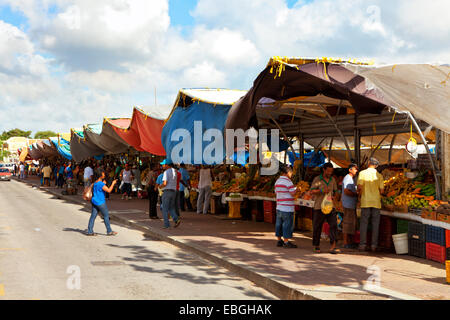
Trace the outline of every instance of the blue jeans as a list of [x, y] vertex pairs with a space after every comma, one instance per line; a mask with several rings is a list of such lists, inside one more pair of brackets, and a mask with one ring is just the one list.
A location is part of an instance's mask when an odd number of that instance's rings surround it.
[[88, 229], [88, 233], [91, 234], [93, 233], [93, 229], [95, 220], [99, 211], [103, 214], [104, 218], [104, 222], [108, 233], [112, 232], [109, 219], [109, 212], [105, 202], [104, 204], [98, 206], [93, 204], [92, 205], [92, 209], [91, 216], [89, 222]]
[[287, 239], [292, 239], [293, 235], [294, 223], [294, 212], [285, 212], [277, 210], [276, 225], [276, 236], [278, 237], [282, 237], [286, 240]]
[[163, 192], [162, 199], [162, 209], [164, 221], [164, 227], [168, 228], [169, 226], [170, 228], [169, 216], [169, 212], [174, 222], [177, 222], [179, 218], [176, 212], [176, 191], [174, 190], [166, 190]]

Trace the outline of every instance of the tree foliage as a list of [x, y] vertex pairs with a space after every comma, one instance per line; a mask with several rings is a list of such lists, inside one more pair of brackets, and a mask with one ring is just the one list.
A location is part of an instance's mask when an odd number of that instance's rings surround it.
[[16, 128], [8, 131], [3, 131], [3, 132], [0, 137], [0, 141], [1, 140], [5, 141], [12, 137], [21, 137], [30, 138], [31, 136], [32, 131], [24, 131], [20, 129]]
[[47, 139], [52, 137], [56, 137], [57, 135], [58, 134], [52, 131], [37, 131], [34, 137], [36, 139]]

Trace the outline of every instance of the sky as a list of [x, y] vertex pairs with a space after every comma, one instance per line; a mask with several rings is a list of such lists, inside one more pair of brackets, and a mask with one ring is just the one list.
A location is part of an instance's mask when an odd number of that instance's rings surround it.
[[445, 13], [450, 12], [450, 0], [434, 0], [433, 5], [421, 0], [298, 0], [169, 0], [0, 0], [0, 131], [16, 128], [33, 131], [48, 130], [64, 133], [87, 124], [101, 123], [104, 117], [131, 117], [133, 106], [152, 107], [155, 103], [171, 108], [179, 89], [205, 87], [213, 88], [248, 89], [272, 56], [284, 56], [354, 58], [373, 60], [380, 64], [403, 63], [450, 63], [450, 19], [445, 19]]

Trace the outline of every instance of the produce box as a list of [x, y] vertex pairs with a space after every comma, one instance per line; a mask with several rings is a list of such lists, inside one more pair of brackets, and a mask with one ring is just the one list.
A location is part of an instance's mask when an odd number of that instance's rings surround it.
[[424, 241], [412, 239], [409, 239], [409, 244], [408, 242], [409, 250], [409, 255], [418, 257], [422, 258], [426, 258], [426, 242]]
[[446, 230], [442, 228], [428, 225], [426, 227], [426, 240], [427, 242], [437, 244], [437, 245], [445, 247], [446, 243]]
[[263, 208], [264, 212], [276, 212], [276, 202], [274, 201], [268, 201], [264, 200], [263, 203]]
[[437, 213], [434, 211], [430, 211], [423, 209], [421, 213], [421, 217], [425, 219], [432, 220], [437, 220]]
[[439, 221], [443, 222], [448, 223], [450, 224], [450, 215], [446, 214], [444, 214], [438, 213], [436, 219], [438, 221]]
[[435, 261], [444, 264], [446, 260], [446, 250], [444, 246], [442, 246], [432, 243], [426, 243], [426, 258], [429, 260]]

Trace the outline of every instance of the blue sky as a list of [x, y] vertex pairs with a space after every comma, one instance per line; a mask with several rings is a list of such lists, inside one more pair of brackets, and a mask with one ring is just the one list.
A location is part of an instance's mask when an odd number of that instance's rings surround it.
[[[51, 129], [67, 132], [72, 128], [101, 121], [103, 117], [130, 117], [133, 106], [151, 106], [154, 102], [154, 87], [158, 88], [158, 104], [171, 106], [180, 88], [204, 87], [248, 90], [271, 56], [289, 56], [353, 58], [374, 60], [379, 63], [421, 63], [438, 62], [449, 63], [450, 51], [450, 19], [435, 19], [450, 10], [450, 0], [434, 0], [435, 5], [430, 6], [422, 0], [300, 0], [228, 0], [224, 2], [216, 0], [169, 0], [167, 13], [167, 0], [114, 0], [97, 0], [90, 2], [83, 0], [0, 0], [0, 113], [6, 117], [2, 123], [12, 127], [27, 127], [35, 131]], [[43, 3], [59, 3], [65, 3], [60, 9], [53, 5], [47, 12], [41, 10]], [[74, 23], [80, 19], [82, 11], [83, 23], [77, 27]], [[17, 9], [12, 11], [8, 3]], [[44, 120], [40, 112], [47, 114]]]

